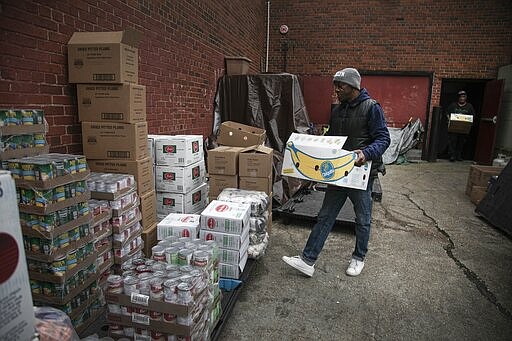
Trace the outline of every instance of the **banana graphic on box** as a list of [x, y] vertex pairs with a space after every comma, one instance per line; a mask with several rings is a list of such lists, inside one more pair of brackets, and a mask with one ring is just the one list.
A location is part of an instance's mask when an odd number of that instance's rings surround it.
[[[291, 159], [296, 170], [305, 177], [315, 181], [330, 182], [335, 182], [347, 176], [353, 170], [356, 159], [356, 155], [353, 151], [341, 156], [330, 158], [318, 158], [310, 155], [298, 149], [292, 141], [287, 141], [286, 149], [290, 152]], [[288, 170], [284, 170], [285, 172], [294, 171], [292, 169]]]

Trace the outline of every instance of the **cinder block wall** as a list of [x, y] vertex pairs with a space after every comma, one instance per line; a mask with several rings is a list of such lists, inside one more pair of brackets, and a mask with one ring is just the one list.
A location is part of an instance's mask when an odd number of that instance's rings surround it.
[[[286, 71], [290, 73], [312, 75], [331, 75], [340, 68], [351, 66], [368, 71], [425, 71], [434, 73], [434, 80], [431, 107], [439, 104], [441, 78], [496, 79], [498, 67], [512, 63], [512, 2], [505, 0], [473, 1], [449, 0], [377, 1], [373, 0], [351, 2], [318, 0], [300, 1], [271, 1], [271, 49], [270, 72], [284, 71], [285, 59], [285, 46], [288, 45]], [[289, 32], [285, 37], [278, 32], [281, 24], [289, 25]]]
[[0, 107], [15, 108], [44, 108], [50, 129], [47, 136], [53, 152], [81, 153], [81, 130], [78, 121], [76, 102], [76, 87], [67, 83], [67, 53], [66, 44], [74, 31], [113, 31], [132, 26], [144, 34], [139, 46], [139, 84], [147, 86], [147, 108], [150, 133], [195, 134], [209, 135], [211, 131], [213, 103], [217, 80], [224, 72], [224, 55], [241, 55], [252, 59], [251, 72], [260, 72], [260, 59], [264, 56], [266, 25], [266, 4], [264, 0], [217, 1], [213, 0], [180, 1], [172, 0], [110, 0], [106, 1], [80, 0], [42, 0], [38, 1], [18, 0], [1, 0], [0, 8]]

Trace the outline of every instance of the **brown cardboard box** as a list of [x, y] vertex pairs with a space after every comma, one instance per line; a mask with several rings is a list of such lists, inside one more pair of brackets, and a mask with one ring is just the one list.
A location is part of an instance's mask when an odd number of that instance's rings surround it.
[[273, 156], [273, 149], [261, 145], [254, 148], [254, 149], [242, 151], [239, 155], [239, 177], [267, 177], [272, 174]]
[[209, 175], [209, 197], [216, 197], [221, 193], [224, 188], [238, 188], [238, 175]]
[[478, 165], [472, 165], [470, 169], [469, 177], [468, 182], [475, 186], [487, 186], [489, 180], [491, 176], [499, 175], [503, 169], [503, 167], [488, 166]]
[[143, 230], [142, 233], [142, 239], [144, 243], [143, 250], [144, 254], [146, 258], [150, 258], [151, 256], [151, 248], [157, 244], [157, 224], [155, 223], [148, 228]]
[[152, 162], [151, 158], [148, 157], [143, 159], [135, 161], [115, 160], [111, 159], [103, 160], [87, 159], [87, 162], [90, 169], [95, 172], [129, 174], [134, 175], [137, 186], [137, 191], [140, 196], [155, 189], [155, 182]]
[[264, 143], [266, 138], [266, 133], [264, 129], [259, 128], [246, 125], [230, 121], [226, 121], [221, 124], [219, 134], [217, 141], [220, 145], [240, 147], [247, 147], [255, 145], [260, 145]]
[[473, 117], [472, 115], [468, 115], [452, 113], [450, 116], [449, 124], [448, 128], [448, 132], [453, 133], [467, 134], [470, 132], [473, 121]]
[[472, 187], [470, 195], [470, 200], [473, 204], [478, 205], [481, 200], [485, 197], [487, 188], [486, 186], [472, 186]]
[[82, 122], [82, 131], [83, 151], [85, 156], [89, 159], [106, 159], [139, 160], [148, 157], [147, 138], [147, 132], [148, 130], [146, 121], [134, 124], [120, 123], [92, 122]]
[[69, 83], [138, 83], [138, 50], [136, 47], [140, 38], [140, 33], [132, 29], [127, 28], [126, 30], [115, 32], [75, 32], [72, 36], [68, 43], [68, 68], [69, 74], [68, 79]]
[[249, 190], [262, 191], [269, 195], [272, 191], [273, 184], [272, 181], [272, 177], [271, 175], [265, 178], [243, 177], [239, 177], [239, 188], [242, 189]]
[[120, 85], [112, 84], [77, 84], [78, 107], [79, 121], [97, 121], [110, 122], [133, 123], [146, 121], [146, 86], [125, 83]]
[[230, 175], [234, 175], [238, 174], [239, 154], [246, 149], [240, 147], [220, 146], [216, 148], [208, 151], [208, 174]]
[[243, 75], [247, 74], [249, 70], [249, 66], [252, 61], [248, 58], [244, 57], [230, 56], [225, 56], [226, 71], [227, 75]]
[[143, 229], [147, 229], [152, 225], [157, 222], [156, 211], [156, 192], [154, 190], [140, 196], [140, 206], [142, 217], [141, 222]]

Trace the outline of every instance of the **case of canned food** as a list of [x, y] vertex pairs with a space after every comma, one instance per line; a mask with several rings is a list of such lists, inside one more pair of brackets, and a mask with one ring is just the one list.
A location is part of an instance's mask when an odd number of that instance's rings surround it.
[[27, 126], [40, 124], [44, 124], [44, 111], [37, 109], [0, 109], [0, 127], [13, 126], [18, 126], [23, 125]]
[[[94, 281], [93, 283], [82, 289], [77, 295], [73, 297], [67, 302], [63, 304], [55, 304], [54, 307], [62, 310], [69, 315], [76, 309], [87, 302], [90, 298], [98, 297], [98, 290], [97, 285]], [[63, 288], [55, 287], [53, 283], [48, 283], [42, 282], [40, 283], [33, 283], [35, 287], [35, 293], [33, 289], [33, 293], [36, 295], [44, 295], [50, 297], [61, 297], [60, 292]], [[68, 293], [73, 291], [77, 287], [67, 289]], [[39, 303], [37, 298], [33, 300]], [[42, 305], [47, 302], [41, 301]], [[85, 282], [76, 285], [79, 286]]]
[[107, 200], [116, 200], [129, 192], [135, 188], [135, 179], [133, 175], [126, 174], [104, 173], [92, 172], [87, 181], [87, 185], [90, 191], [93, 192], [93, 198]]
[[[93, 242], [89, 242], [83, 246], [76, 249], [70, 249], [67, 253], [55, 258], [52, 262], [45, 262], [32, 259], [27, 259], [28, 267], [31, 276], [36, 273], [53, 275], [60, 277], [67, 277], [67, 273], [72, 270], [94, 254], [95, 251]], [[65, 239], [59, 239], [59, 243], [62, 243], [62, 245], [69, 244], [69, 236], [67, 233]]]
[[38, 147], [43, 147], [47, 145], [44, 133], [37, 133], [33, 134], [13, 135], [4, 135], [0, 136], [0, 152], [5, 152], [5, 151], [22, 149]]
[[81, 270], [61, 283], [57, 283], [41, 280], [31, 278], [30, 281], [32, 293], [34, 297], [34, 300], [42, 301], [50, 303], [59, 304], [59, 302], [66, 302], [80, 292], [95, 282], [94, 274], [96, 273], [96, 268], [95, 264], [90, 264], [90, 265]]
[[63, 251], [70, 252], [81, 248], [85, 248], [87, 243], [93, 243], [93, 234], [91, 233], [89, 224], [84, 224], [73, 228], [68, 231], [55, 235], [51, 238], [43, 238], [25, 235], [23, 236], [25, 249], [29, 258], [33, 256], [37, 257], [42, 260], [41, 255], [51, 256], [49, 255], [61, 255]]
[[27, 188], [17, 188], [17, 193], [20, 200], [19, 203], [25, 205], [29, 205], [37, 207], [47, 207], [50, 205], [70, 199], [83, 194], [86, 192], [86, 186], [85, 181], [77, 181], [50, 189], [43, 189], [43, 190]]
[[29, 181], [42, 181], [42, 182], [68, 175], [87, 172], [88, 170], [87, 164], [85, 156], [67, 154], [49, 153], [51, 154], [46, 154], [18, 159], [13, 159], [8, 161], [8, 169], [12, 174], [15, 179], [21, 179]]
[[[209, 328], [211, 317], [218, 318], [219, 309], [216, 304], [220, 301], [220, 289], [214, 301], [209, 297], [215, 293], [210, 292], [208, 269], [203, 266], [201, 258], [200, 266], [171, 264], [153, 259], [147, 259], [141, 258], [122, 264], [122, 275], [109, 275], [106, 295], [109, 313], [117, 316], [109, 315], [109, 320], [120, 322], [121, 326], [129, 326], [132, 321], [147, 321], [150, 326], [150, 330], [156, 330], [163, 333], [172, 333], [171, 335], [190, 335]], [[122, 335], [116, 323], [111, 323], [115, 335]], [[163, 259], [161, 254], [156, 254], [156, 259]]]
[[51, 232], [56, 229], [71, 222], [83, 217], [89, 216], [90, 210], [89, 204], [86, 202], [81, 202], [54, 212], [49, 213], [45, 215], [32, 214], [23, 212], [20, 212], [20, 221], [22, 226], [36, 231], [45, 232]]

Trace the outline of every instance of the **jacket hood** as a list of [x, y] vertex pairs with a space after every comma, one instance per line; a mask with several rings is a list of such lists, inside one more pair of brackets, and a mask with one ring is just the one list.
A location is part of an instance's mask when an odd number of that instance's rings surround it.
[[348, 104], [352, 107], [359, 105], [362, 102], [368, 99], [370, 99], [370, 96], [368, 92], [365, 88], [364, 88], [360, 90], [360, 95]]

